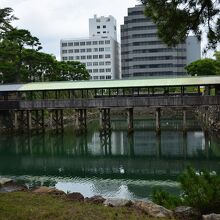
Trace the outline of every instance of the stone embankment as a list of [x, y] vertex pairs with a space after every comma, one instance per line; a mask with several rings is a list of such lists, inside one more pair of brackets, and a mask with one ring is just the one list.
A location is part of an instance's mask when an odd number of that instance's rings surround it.
[[209, 107], [200, 107], [195, 110], [197, 111], [195, 111], [198, 117], [201, 122], [204, 129], [209, 131], [211, 132], [218, 133], [220, 130], [220, 106], [211, 106]]
[[19, 191], [27, 191], [38, 194], [49, 194], [60, 197], [65, 198], [70, 201], [84, 202], [98, 204], [106, 206], [115, 207], [128, 207], [132, 209], [136, 209], [146, 214], [147, 216], [157, 218], [187, 220], [201, 220], [199, 219], [208, 220], [220, 220], [220, 214], [213, 213], [208, 215], [202, 215], [195, 209], [191, 207], [181, 206], [182, 207], [177, 207], [173, 210], [169, 210], [165, 208], [150, 201], [134, 201], [123, 199], [104, 198], [101, 196], [95, 196], [88, 198], [84, 198], [84, 196], [77, 192], [70, 193], [66, 193], [60, 190], [54, 188], [42, 186], [32, 190], [29, 189], [25, 186], [17, 183], [11, 179], [5, 178], [0, 178], [0, 193], [12, 192]]

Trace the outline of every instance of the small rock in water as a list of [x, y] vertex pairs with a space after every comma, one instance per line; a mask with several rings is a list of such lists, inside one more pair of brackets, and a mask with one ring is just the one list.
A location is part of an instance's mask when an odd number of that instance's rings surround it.
[[220, 220], [220, 214], [216, 214], [212, 213], [213, 214], [203, 215], [202, 218], [204, 220]]
[[84, 201], [84, 197], [81, 193], [75, 192], [67, 194], [67, 198], [74, 201]]
[[134, 206], [134, 207], [139, 209], [146, 213], [147, 214], [152, 217], [161, 218], [171, 218], [173, 217], [173, 213], [172, 211], [167, 209], [152, 202], [148, 201], [149, 202], [139, 201], [135, 201]]
[[116, 207], [127, 206], [131, 206], [133, 204], [131, 200], [121, 199], [117, 199], [109, 198], [105, 200], [103, 204], [107, 206]]

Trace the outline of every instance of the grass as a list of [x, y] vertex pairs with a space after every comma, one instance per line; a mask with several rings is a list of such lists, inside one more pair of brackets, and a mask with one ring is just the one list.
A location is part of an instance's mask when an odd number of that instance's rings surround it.
[[152, 220], [155, 218], [150, 218], [145, 214], [138, 210], [126, 207], [119, 207], [115, 208], [107, 207], [90, 203], [70, 201], [65, 198], [63, 198], [46, 194], [36, 194], [29, 192], [15, 192], [11, 193], [0, 193], [0, 220], [74, 220], [87, 220], [124, 219], [128, 220], [136, 219], [140, 220], [143, 219]]

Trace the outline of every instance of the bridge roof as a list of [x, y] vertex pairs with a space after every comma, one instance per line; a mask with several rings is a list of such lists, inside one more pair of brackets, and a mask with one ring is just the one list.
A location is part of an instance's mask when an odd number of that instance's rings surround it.
[[184, 77], [173, 77], [159, 78], [159, 77], [140, 79], [114, 80], [96, 81], [83, 81], [47, 82], [37, 82], [22, 84], [12, 84], [8, 85], [6, 84], [0, 85], [0, 92], [13, 91], [34, 91], [55, 90], [68, 90], [91, 89], [102, 89], [110, 88], [114, 89], [119, 88], [127, 88], [150, 87], [160, 87], [173, 86], [171, 87], [178, 86], [195, 86], [216, 85], [220, 85], [220, 76], [202, 76], [198, 77], [186, 76]]

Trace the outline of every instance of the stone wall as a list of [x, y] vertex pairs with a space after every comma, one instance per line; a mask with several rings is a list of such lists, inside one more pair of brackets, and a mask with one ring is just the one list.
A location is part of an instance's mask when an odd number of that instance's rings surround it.
[[212, 132], [216, 132], [216, 133], [220, 131], [220, 106], [212, 106], [208, 107], [198, 107], [195, 111], [204, 129], [206, 129]]

